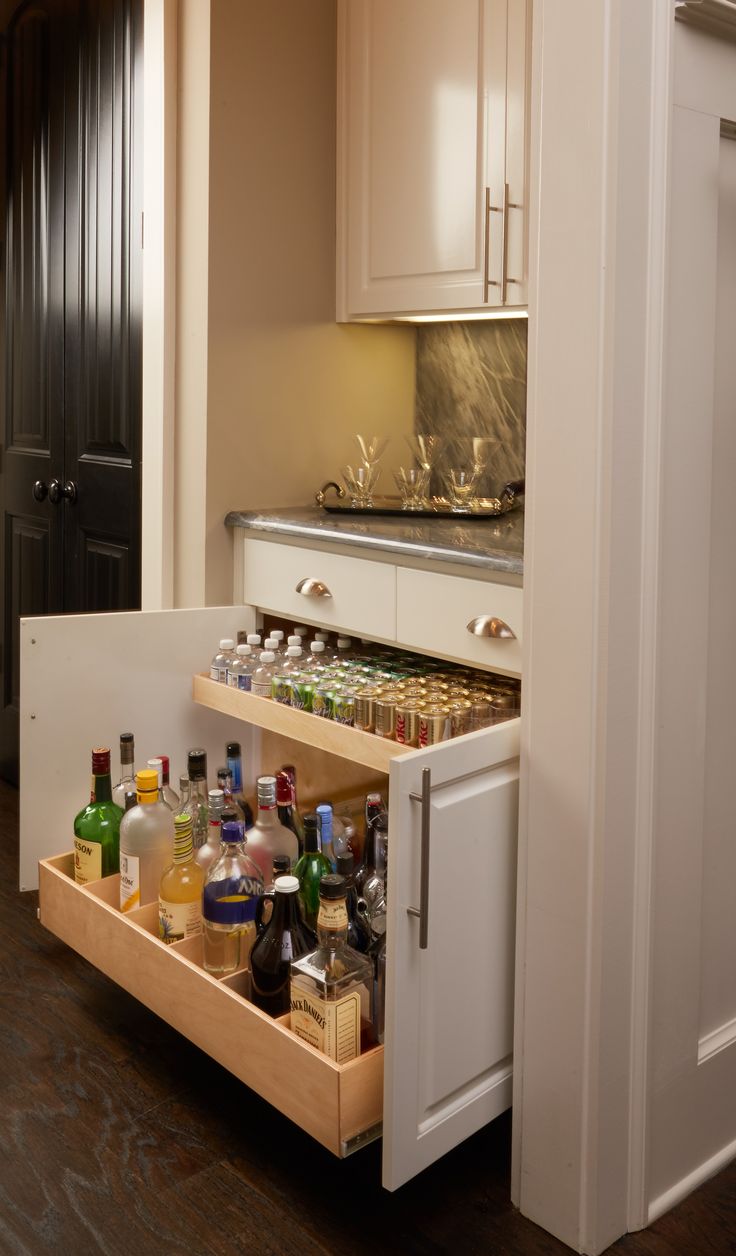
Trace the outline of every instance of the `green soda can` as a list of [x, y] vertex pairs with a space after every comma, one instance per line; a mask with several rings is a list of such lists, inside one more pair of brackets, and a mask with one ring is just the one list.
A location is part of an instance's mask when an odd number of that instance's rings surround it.
[[336, 688], [331, 696], [331, 707], [332, 719], [337, 723], [353, 727], [356, 697], [355, 691], [347, 688], [341, 689]]

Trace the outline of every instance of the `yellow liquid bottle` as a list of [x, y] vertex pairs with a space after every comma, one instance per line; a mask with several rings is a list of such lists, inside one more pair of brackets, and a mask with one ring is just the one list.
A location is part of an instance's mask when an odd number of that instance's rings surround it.
[[194, 859], [192, 816], [185, 814], [175, 816], [174, 860], [162, 873], [159, 895], [159, 936], [165, 943], [170, 944], [202, 932], [202, 896], [204, 881], [204, 871]]

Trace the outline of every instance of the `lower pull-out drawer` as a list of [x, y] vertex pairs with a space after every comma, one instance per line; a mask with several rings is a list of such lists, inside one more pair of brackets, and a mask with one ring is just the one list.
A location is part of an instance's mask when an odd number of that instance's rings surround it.
[[71, 852], [39, 863], [40, 918], [43, 925], [338, 1156], [343, 1156], [380, 1134], [383, 1102], [383, 1048], [379, 1046], [341, 1067], [291, 1033], [288, 1015], [274, 1020], [243, 997], [249, 979], [246, 971], [218, 980], [203, 970], [201, 937], [168, 946], [159, 940], [157, 904], [149, 904], [123, 917], [119, 911], [119, 876], [111, 876], [82, 888], [73, 880], [73, 856]]

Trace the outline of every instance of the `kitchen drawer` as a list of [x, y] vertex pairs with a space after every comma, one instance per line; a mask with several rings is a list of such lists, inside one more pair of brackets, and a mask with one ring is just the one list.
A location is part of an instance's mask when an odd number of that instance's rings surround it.
[[[399, 568], [397, 572], [397, 638], [400, 643], [512, 675], [521, 675], [522, 588], [410, 569]], [[481, 616], [503, 620], [516, 636], [510, 638], [476, 636], [468, 630], [468, 623]]]
[[[394, 640], [396, 632], [396, 568], [392, 565], [294, 546], [256, 540], [246, 540], [243, 602], [292, 619], [342, 629], [357, 635]], [[297, 586], [306, 579], [321, 583], [328, 591], [324, 594], [297, 592]]]
[[338, 1156], [344, 1155], [380, 1133], [383, 1097], [383, 1047], [375, 1048], [346, 1065], [339, 1066], [289, 1032], [287, 1016], [274, 1020], [254, 1007], [241, 993], [247, 986], [248, 974], [244, 971], [218, 981], [201, 968], [202, 937], [167, 946], [157, 937], [157, 904], [149, 904], [125, 917], [118, 912], [119, 877], [115, 875], [81, 888], [74, 881], [72, 852], [39, 862], [40, 919], [43, 925]]

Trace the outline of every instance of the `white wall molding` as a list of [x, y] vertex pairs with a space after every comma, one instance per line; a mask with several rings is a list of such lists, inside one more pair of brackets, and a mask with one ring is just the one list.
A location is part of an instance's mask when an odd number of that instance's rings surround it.
[[676, 18], [720, 38], [736, 41], [736, 4], [731, 0], [680, 0], [676, 8]]
[[717, 1029], [701, 1037], [698, 1044], [698, 1065], [702, 1064], [723, 1050], [736, 1044], [736, 1017]]
[[651, 1224], [679, 1203], [705, 1182], [715, 1175], [736, 1157], [736, 1139], [713, 1156], [652, 1201], [648, 1211], [647, 1224]]

